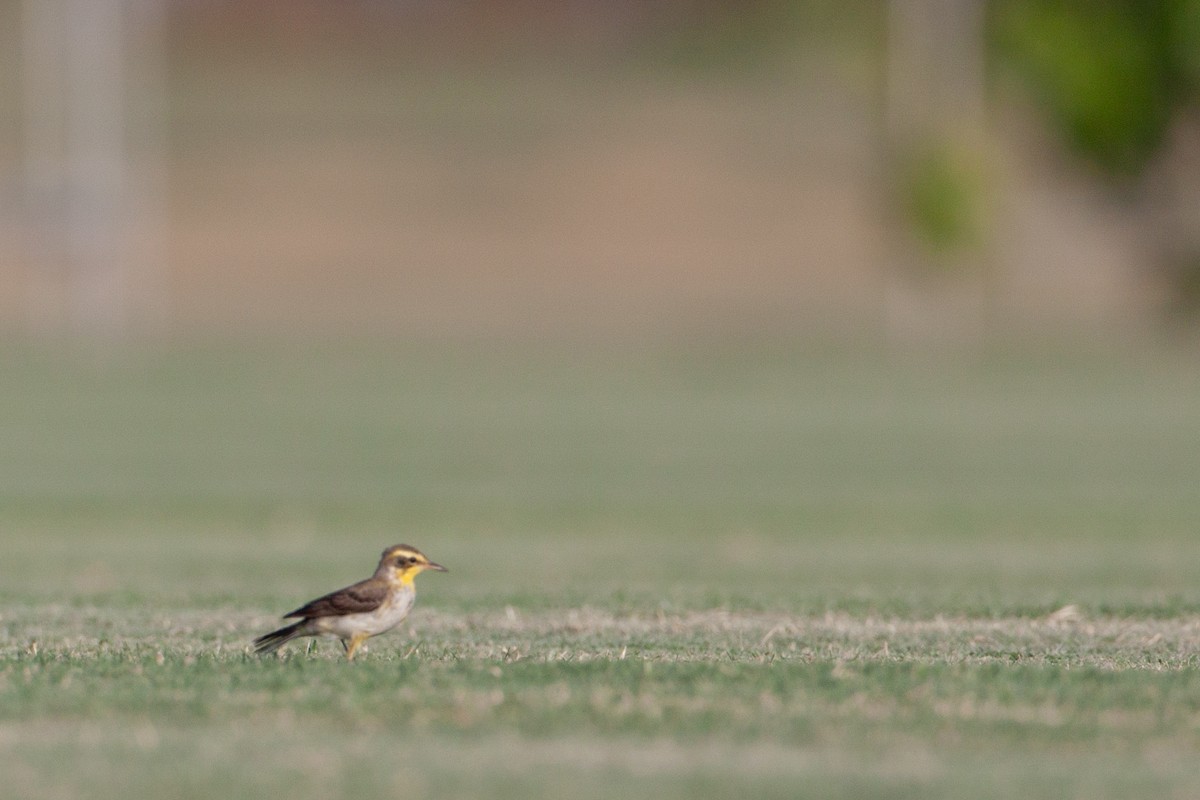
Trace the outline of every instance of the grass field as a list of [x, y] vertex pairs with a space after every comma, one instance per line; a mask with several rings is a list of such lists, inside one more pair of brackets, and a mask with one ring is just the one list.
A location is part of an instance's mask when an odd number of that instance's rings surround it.
[[[425, 796], [430, 797], [1023, 797], [1200, 797], [1200, 491], [1200, 370], [1190, 355], [1083, 352], [908, 360], [780, 346], [534, 348], [376, 345], [186, 346], [99, 362], [14, 348], [0, 356], [0, 798]], [[248, 641], [302, 601], [365, 576], [386, 544], [413, 543], [452, 571], [420, 578], [418, 607], [403, 630], [378, 639], [351, 665], [330, 642], [264, 659], [249, 656]]]

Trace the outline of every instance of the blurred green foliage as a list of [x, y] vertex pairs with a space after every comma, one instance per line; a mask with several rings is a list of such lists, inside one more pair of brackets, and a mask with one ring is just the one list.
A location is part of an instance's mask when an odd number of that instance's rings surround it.
[[1032, 87], [1034, 94], [1068, 144], [1110, 178], [1121, 179], [1138, 174], [1161, 145], [1172, 118], [1182, 107], [1195, 104], [1200, 94], [1200, 0], [1008, 0], [994, 5], [997, 53], [1010, 69]]
[[923, 245], [934, 256], [959, 255], [983, 243], [985, 214], [983, 207], [985, 186], [977, 161], [963, 148], [944, 142], [932, 141], [902, 154], [899, 160], [897, 186], [899, 205], [909, 225]]

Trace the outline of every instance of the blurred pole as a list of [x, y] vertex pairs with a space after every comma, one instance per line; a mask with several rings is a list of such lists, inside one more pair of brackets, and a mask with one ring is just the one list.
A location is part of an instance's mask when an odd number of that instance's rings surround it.
[[127, 321], [124, 238], [127, 219], [123, 10], [124, 0], [25, 0], [22, 8], [24, 149], [29, 254], [33, 267], [29, 304], [31, 329], [42, 334], [62, 330], [93, 339], [112, 339], [124, 333]]
[[[986, 134], [985, 31], [986, 0], [890, 0], [888, 7], [885, 91], [884, 152], [890, 180], [897, 180], [913, 158], [936, 149], [982, 159]], [[931, 272], [921, 261], [928, 258], [913, 244], [911, 231], [897, 230], [885, 281], [884, 313], [890, 339], [907, 339], [932, 333], [978, 336], [984, 332], [994, 299], [991, 270], [980, 269], [976, 287], [944, 280], [940, 286], [913, 278]]]
[[23, 155], [26, 222], [26, 256], [30, 263], [28, 319], [30, 328], [36, 333], [46, 334], [63, 326], [65, 316], [61, 301], [66, 255], [64, 244], [66, 224], [67, 172], [63, 161], [64, 143], [65, 74], [64, 65], [66, 53], [63, 0], [25, 0], [22, 9], [22, 37]]
[[949, 135], [976, 138], [982, 133], [985, 114], [985, 0], [890, 0], [888, 19], [888, 48], [886, 105], [888, 136], [894, 142], [908, 143], [934, 135]]
[[85, 336], [112, 339], [125, 331], [127, 308], [123, 246], [126, 174], [123, 70], [122, 0], [67, 0], [67, 61], [66, 159], [71, 191], [67, 206], [67, 242], [71, 273], [70, 309], [75, 332]]

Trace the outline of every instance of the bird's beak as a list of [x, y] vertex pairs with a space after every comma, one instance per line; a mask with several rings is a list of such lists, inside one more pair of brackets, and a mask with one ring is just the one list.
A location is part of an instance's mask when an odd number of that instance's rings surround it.
[[434, 562], [429, 562], [424, 565], [426, 569], [443, 572], [448, 572], [447, 568], [441, 565]]

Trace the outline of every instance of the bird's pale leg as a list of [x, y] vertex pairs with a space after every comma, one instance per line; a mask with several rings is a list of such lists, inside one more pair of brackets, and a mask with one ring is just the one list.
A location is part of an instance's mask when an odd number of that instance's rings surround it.
[[365, 634], [359, 633], [353, 635], [346, 647], [347, 660], [353, 660], [355, 653], [363, 642], [369, 637]]

